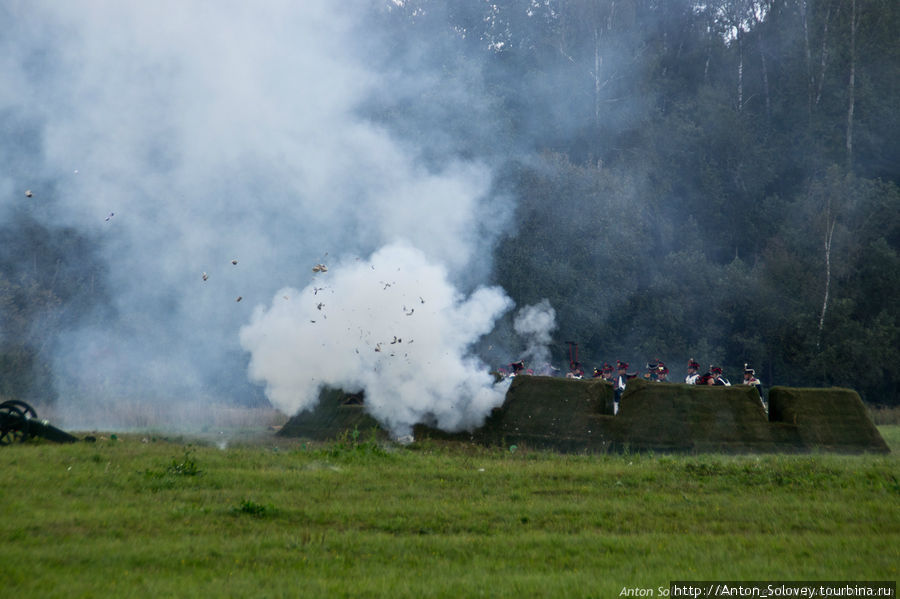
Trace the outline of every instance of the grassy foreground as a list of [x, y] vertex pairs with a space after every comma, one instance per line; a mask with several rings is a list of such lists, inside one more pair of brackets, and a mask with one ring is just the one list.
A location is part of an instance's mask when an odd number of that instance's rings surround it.
[[69, 445], [34, 443], [0, 448], [0, 587], [8, 597], [617, 597], [626, 589], [650, 589], [657, 598], [670, 580], [897, 580], [900, 551], [900, 427], [881, 428], [894, 453], [887, 456], [674, 456], [652, 455], [579, 456], [423, 442], [406, 448], [383, 448], [372, 442], [350, 439], [318, 447], [274, 439], [229, 446], [131, 435]]

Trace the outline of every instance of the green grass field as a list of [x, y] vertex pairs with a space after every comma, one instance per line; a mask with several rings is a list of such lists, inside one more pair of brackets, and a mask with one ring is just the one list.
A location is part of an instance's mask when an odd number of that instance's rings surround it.
[[624, 588], [667, 589], [669, 580], [897, 580], [900, 552], [900, 425], [880, 428], [895, 453], [885, 456], [802, 455], [694, 456], [642, 455], [583, 456], [424, 442], [401, 449], [352, 438], [315, 446], [268, 436], [227, 446], [208, 441], [129, 435], [67, 445], [36, 442], [0, 448], [0, 588], [11, 597], [618, 597]]

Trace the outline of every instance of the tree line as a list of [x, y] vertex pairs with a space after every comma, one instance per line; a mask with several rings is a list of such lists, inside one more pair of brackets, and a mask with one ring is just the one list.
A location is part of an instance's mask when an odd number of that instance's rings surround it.
[[[680, 1], [562, 0], [525, 3], [504, 0], [441, 7], [439, 2], [410, 0], [387, 12], [404, 39], [444, 31], [445, 86], [474, 85], [461, 55], [481, 66], [476, 83], [499, 109], [489, 138], [459, 124], [469, 152], [486, 157], [503, 156], [499, 187], [517, 197], [516, 228], [501, 239], [494, 257], [494, 277], [521, 306], [548, 298], [557, 312], [559, 333], [579, 341], [583, 357], [598, 363], [619, 358], [714, 361], [737, 373], [750, 361], [766, 384], [855, 387], [870, 402], [894, 406], [900, 384], [900, 255], [900, 105], [900, 45], [896, 44], [900, 5], [882, 0], [717, 0], [707, 3]], [[566, 359], [562, 342], [554, 358]]]
[[[362, 111], [400, 136], [421, 141], [423, 130], [431, 133], [421, 159], [437, 163], [450, 157], [482, 160], [494, 166], [496, 194], [516, 198], [513, 224], [498, 241], [493, 256], [493, 279], [521, 306], [548, 299], [556, 310], [559, 334], [578, 341], [584, 361], [663, 359], [675, 370], [679, 359], [716, 362], [732, 373], [750, 361], [765, 384], [854, 387], [871, 403], [897, 405], [900, 382], [900, 190], [900, 43], [900, 4], [887, 0], [562, 0], [446, 2], [442, 0], [383, 0], [370, 6], [371, 39], [390, 48], [378, 69], [411, 69], [426, 64], [440, 75], [374, 99]], [[27, 397], [49, 390], [53, 331], [103, 316], [109, 305], [96, 240], [89, 233], [50, 227], [24, 210], [10, 210], [0, 228], [0, 394]], [[3, 164], [24, 172], [38, 124], [4, 119]], [[566, 360], [563, 342], [554, 357]]]

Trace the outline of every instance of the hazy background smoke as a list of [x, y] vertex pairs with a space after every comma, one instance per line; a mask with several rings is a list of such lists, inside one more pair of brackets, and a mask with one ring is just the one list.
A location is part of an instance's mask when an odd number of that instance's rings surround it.
[[[212, 404], [267, 406], [266, 388], [287, 406], [306, 404], [307, 387], [283, 394], [287, 374], [267, 371], [257, 352], [277, 353], [268, 341], [251, 334], [271, 320], [283, 289], [307, 290], [324, 277], [310, 271], [320, 261], [350, 273], [355, 262], [371, 263], [383, 248], [405, 248], [458, 294], [445, 316], [483, 299], [475, 290], [497, 284], [520, 306], [552, 305], [562, 338], [574, 340], [586, 368], [621, 359], [638, 366], [655, 357], [680, 366], [690, 357], [721, 364], [734, 375], [749, 360], [773, 383], [850, 385], [893, 405], [896, 374], [888, 358], [896, 346], [889, 294], [897, 224], [870, 214], [896, 214], [895, 123], [886, 50], [896, 13], [879, 4], [863, 8], [860, 21], [873, 35], [853, 53], [847, 12], [823, 30], [831, 14], [823, 3], [767, 13], [764, 22], [748, 23], [743, 51], [728, 42], [732, 27], [713, 4], [597, 2], [476, 3], [384, 0], [239, 3], [121, 3], [100, 0], [0, 2], [0, 274], [0, 395], [58, 402], [67, 427], [122, 425], [128, 412], [149, 410], [146, 420], [193, 421], [174, 409], [191, 400], [200, 419]], [[468, 367], [473, 353], [498, 368], [546, 346], [557, 363], [565, 363], [567, 344], [558, 339], [533, 348], [514, 327], [517, 311], [496, 305], [497, 323], [486, 338], [478, 326], [450, 352]], [[821, 234], [828, 216], [837, 224], [828, 314], [824, 320]], [[827, 54], [831, 63], [819, 80], [822, 104], [811, 112], [803, 73]], [[847, 92], [857, 98], [853, 152], [849, 147]], [[848, 89], [847, 66], [858, 57], [858, 90]], [[862, 362], [889, 365], [859, 373], [850, 366]], [[390, 416], [402, 429], [410, 414]], [[808, 16], [814, 36], [802, 39]]]
[[551, 361], [551, 352], [549, 346], [552, 340], [552, 334], [556, 327], [556, 313], [548, 300], [544, 299], [537, 304], [523, 307], [517, 312], [513, 323], [514, 331], [526, 342], [526, 347], [521, 357], [526, 360], [526, 365], [544, 374], [547, 366]]
[[[54, 377], [64, 426], [117, 426], [119, 406], [138, 400], [164, 406], [187, 400], [259, 402], [258, 388], [247, 384], [247, 360], [255, 382], [264, 382], [275, 405], [287, 411], [308, 406], [317, 382], [332, 381], [367, 389], [373, 411], [399, 430], [426, 412], [447, 428], [469, 427], [472, 412], [451, 413], [450, 396], [482, 409], [496, 403], [496, 395], [468, 354], [471, 345], [510, 304], [500, 290], [474, 290], [489, 270], [490, 248], [510, 218], [506, 199], [494, 191], [491, 169], [476, 160], [428, 152], [363, 116], [363, 107], [418, 78], [430, 65], [409, 65], [384, 73], [386, 50], [364, 27], [370, 3], [307, 2], [215, 3], [27, 2], [1, 8], [6, 25], [0, 48], [0, 114], [22, 145], [15, 167], [0, 175], [0, 189], [52, 231], [69, 227], [95, 239], [104, 268], [102, 312], [62, 327], [51, 342]], [[371, 349], [376, 342], [391, 342], [397, 322], [421, 349], [399, 368]], [[466, 94], [459, 90], [445, 111], [458, 113], [467, 106]], [[400, 389], [389, 389], [371, 370], [397, 376]], [[325, 280], [329, 287], [320, 313], [313, 289]], [[350, 341], [368, 351], [358, 363], [348, 353]], [[310, 271], [320, 261], [335, 266], [324, 278]], [[403, 401], [398, 407], [386, 406], [395, 391]], [[324, 317], [309, 332], [309, 315]], [[357, 328], [368, 325], [367, 347]], [[382, 279], [399, 288], [376, 289]], [[405, 317], [402, 305], [417, 312]], [[320, 340], [333, 346], [322, 353]]]

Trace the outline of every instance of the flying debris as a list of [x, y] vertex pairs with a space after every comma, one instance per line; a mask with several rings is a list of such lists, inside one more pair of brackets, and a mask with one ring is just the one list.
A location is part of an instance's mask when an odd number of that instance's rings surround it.
[[207, 281], [208, 279], [208, 274], [205, 272], [203, 272], [202, 275], [202, 279], [203, 281]]
[[31, 198], [33, 195], [32, 191], [29, 189], [30, 190], [26, 190], [25, 195], [27, 197]]
[[236, 298], [236, 302], [240, 302], [242, 300], [242, 296], [239, 296]]
[[317, 273], [320, 272], [327, 272], [328, 270], [327, 266], [323, 264], [316, 264], [312, 269], [312, 271]]

